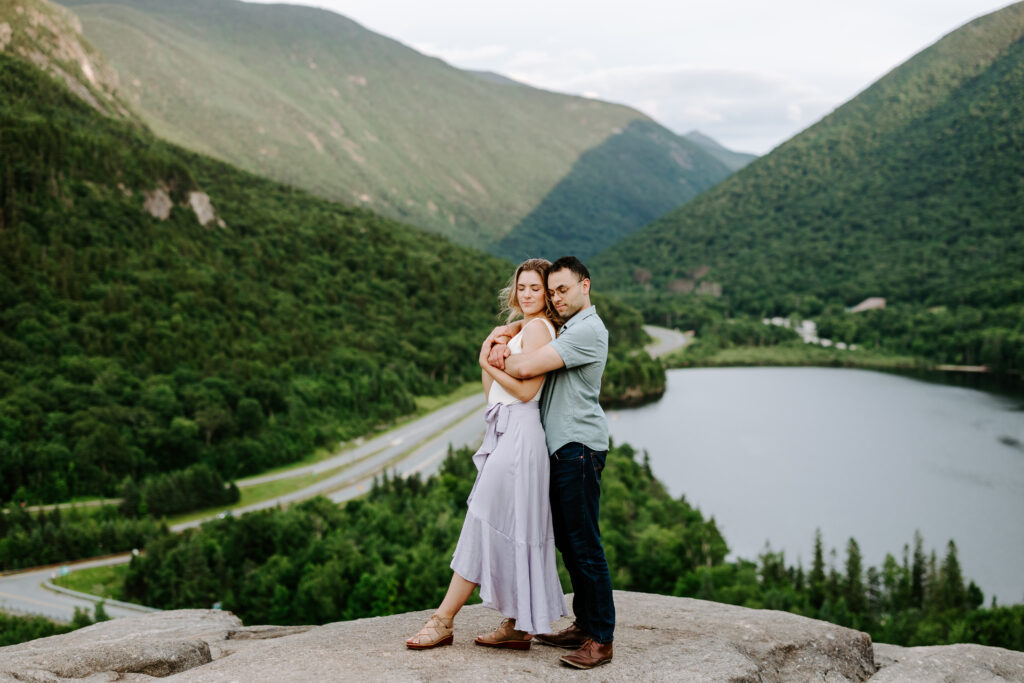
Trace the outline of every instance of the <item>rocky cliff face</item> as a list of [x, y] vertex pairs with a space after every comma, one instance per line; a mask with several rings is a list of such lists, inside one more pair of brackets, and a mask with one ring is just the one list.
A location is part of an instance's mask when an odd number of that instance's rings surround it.
[[[176, 681], [483, 680], [525, 679], [574, 680], [590, 675], [558, 664], [562, 651], [536, 644], [530, 651], [501, 651], [473, 646], [473, 636], [494, 629], [501, 617], [479, 605], [465, 608], [456, 620], [455, 646], [426, 651], [409, 651], [403, 639], [420, 628], [429, 611], [309, 627], [243, 626], [233, 614], [208, 610], [179, 610], [102, 623], [75, 632], [0, 649], [0, 681], [41, 682], [71, 681], [148, 681], [160, 676]], [[1024, 653], [974, 645], [910, 648], [873, 644], [867, 634], [786, 613], [737, 607], [702, 601], [637, 593], [615, 592], [618, 617], [614, 662], [593, 673], [602, 680], [745, 681], [887, 681], [1024, 681]]]
[[98, 51], [82, 37], [80, 21], [70, 10], [45, 0], [15, 0], [0, 3], [0, 52], [9, 51], [49, 73], [65, 83], [71, 92], [105, 115], [128, 119], [135, 118], [118, 93], [119, 87], [118, 75]]

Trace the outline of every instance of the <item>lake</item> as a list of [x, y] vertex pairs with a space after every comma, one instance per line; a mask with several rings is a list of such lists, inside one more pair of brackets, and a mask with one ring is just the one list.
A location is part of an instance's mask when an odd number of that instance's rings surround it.
[[607, 411], [612, 439], [649, 452], [652, 470], [674, 496], [684, 495], [708, 517], [713, 515], [734, 556], [755, 559], [769, 541], [774, 550], [784, 550], [788, 565], [799, 559], [810, 569], [815, 529], [821, 528], [826, 549], [838, 550], [837, 567], [843, 572], [847, 540], [853, 536], [860, 546], [865, 564], [880, 567], [887, 551], [900, 560], [903, 546], [912, 542], [915, 530], [922, 532], [926, 553], [935, 548], [941, 561], [950, 538], [956, 542], [963, 571], [983, 589], [987, 606], [995, 594], [1001, 604], [1024, 603], [1024, 413], [1018, 400], [973, 389], [937, 384], [881, 372], [822, 368], [709, 368], [668, 371], [666, 394], [656, 403], [637, 408]]

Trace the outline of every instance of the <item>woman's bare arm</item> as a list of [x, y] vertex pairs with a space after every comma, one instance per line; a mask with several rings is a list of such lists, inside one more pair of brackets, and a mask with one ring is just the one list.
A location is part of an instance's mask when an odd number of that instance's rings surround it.
[[[543, 382], [543, 373], [528, 379], [517, 379], [494, 367], [488, 361], [488, 356], [490, 349], [490, 336], [481, 348], [479, 362], [484, 373], [499, 384], [514, 397], [525, 402], [531, 400], [539, 390]], [[541, 324], [527, 326], [523, 339], [523, 353], [535, 350], [549, 343], [553, 339], [547, 326]]]

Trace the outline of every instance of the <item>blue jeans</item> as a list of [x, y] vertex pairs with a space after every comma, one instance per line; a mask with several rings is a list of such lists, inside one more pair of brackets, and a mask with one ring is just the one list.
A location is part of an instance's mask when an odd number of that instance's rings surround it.
[[573, 442], [564, 446], [551, 455], [550, 497], [556, 546], [561, 553], [564, 564], [569, 573], [574, 592], [573, 607], [576, 625], [599, 643], [609, 643], [613, 641], [615, 614], [610, 576], [601, 541], [598, 521], [601, 473], [604, 468], [607, 452], [593, 450], [582, 444]]

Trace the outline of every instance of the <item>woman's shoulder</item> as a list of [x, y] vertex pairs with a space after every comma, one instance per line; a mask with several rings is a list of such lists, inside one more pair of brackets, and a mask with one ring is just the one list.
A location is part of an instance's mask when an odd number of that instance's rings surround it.
[[[522, 331], [525, 336], [527, 329], [532, 328], [538, 330], [542, 329], [542, 326], [538, 325], [534, 325], [534, 323], [541, 322], [546, 329], [548, 336], [547, 341], [556, 337], [556, 331], [552, 322], [547, 317], [537, 317], [527, 322], [523, 327]], [[541, 333], [532, 333], [539, 337]]]

